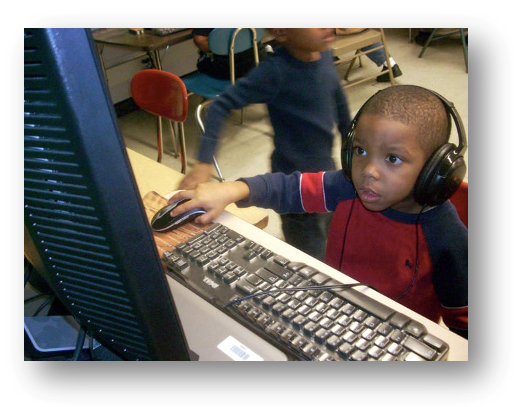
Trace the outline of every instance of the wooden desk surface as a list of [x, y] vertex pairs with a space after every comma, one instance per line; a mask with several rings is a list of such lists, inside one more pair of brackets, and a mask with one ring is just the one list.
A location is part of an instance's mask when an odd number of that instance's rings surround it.
[[188, 29], [181, 31], [162, 37], [152, 34], [150, 30], [146, 30], [141, 34], [134, 34], [130, 33], [128, 28], [108, 28], [99, 30], [93, 32], [93, 38], [98, 43], [122, 46], [139, 49], [143, 50], [147, 52], [164, 48], [187, 40], [192, 38], [192, 29]]
[[[139, 153], [127, 148], [128, 154], [138, 186], [141, 196], [144, 197], [149, 191], [156, 191], [159, 195], [164, 196], [177, 189], [184, 175], [179, 172], [161, 164]], [[254, 207], [248, 208], [239, 208], [234, 204], [230, 204], [226, 209], [226, 211], [261, 229], [265, 228], [268, 223], [268, 216], [266, 212], [260, 209]]]

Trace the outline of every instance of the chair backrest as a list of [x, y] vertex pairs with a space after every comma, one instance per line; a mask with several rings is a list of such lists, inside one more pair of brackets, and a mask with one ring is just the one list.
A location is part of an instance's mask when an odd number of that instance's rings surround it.
[[264, 29], [258, 28], [253, 29], [249, 28], [235, 29], [237, 28], [215, 28], [209, 35], [208, 41], [209, 43], [209, 48], [212, 53], [219, 55], [230, 55], [230, 50], [231, 42], [235, 33], [234, 44], [234, 53], [238, 53], [252, 48], [254, 43], [254, 31], [255, 33], [255, 42], [257, 43], [261, 41], [264, 35]]
[[462, 222], [468, 227], [468, 183], [463, 182], [460, 186], [450, 199], [450, 200], [455, 206]]
[[151, 113], [177, 122], [181, 122], [185, 121], [188, 111], [188, 99], [186, 87], [179, 77], [169, 72], [153, 69], [148, 69], [137, 72], [134, 76], [131, 82], [131, 91], [134, 102], [143, 109]]
[[230, 81], [233, 85], [236, 80], [236, 71], [234, 55], [252, 48], [256, 67], [259, 63], [259, 49], [256, 44], [264, 37], [264, 28], [215, 28], [209, 35], [209, 48], [211, 52], [217, 55], [228, 55], [230, 62]]

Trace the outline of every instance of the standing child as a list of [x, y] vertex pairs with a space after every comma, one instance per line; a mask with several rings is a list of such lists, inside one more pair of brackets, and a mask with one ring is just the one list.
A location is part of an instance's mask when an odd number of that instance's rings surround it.
[[[335, 124], [343, 137], [347, 133], [350, 117], [346, 99], [340, 84], [340, 79], [334, 66], [331, 51], [328, 47], [334, 36], [334, 29], [311, 28], [293, 29], [269, 29], [281, 46], [247, 75], [239, 80], [223, 94], [218, 97], [210, 106], [198, 155], [199, 162], [186, 177], [179, 189], [193, 189], [198, 183], [209, 181], [213, 170], [212, 161], [222, 127], [230, 112], [255, 103], [267, 104], [274, 135], [275, 149], [271, 158], [272, 172], [292, 173], [296, 171], [311, 172], [334, 170], [335, 164], [332, 155]], [[285, 214], [281, 216], [284, 235], [287, 242], [321, 260], [324, 258], [326, 238], [330, 218], [329, 214], [306, 213], [302, 214]]]
[[[241, 206], [254, 205], [273, 209], [281, 213], [334, 211], [327, 244], [326, 263], [361, 282], [371, 284], [382, 293], [434, 321], [438, 322], [441, 317], [449, 328], [467, 338], [468, 320], [467, 275], [468, 266], [467, 229], [460, 220], [454, 206], [447, 200], [460, 184], [466, 170], [462, 155], [466, 147], [464, 130], [457, 113], [448, 102], [430, 91], [416, 86], [400, 85], [380, 91], [366, 103], [356, 117], [342, 154], [343, 170], [314, 173], [268, 174], [223, 184], [200, 184], [195, 190], [178, 193], [173, 199], [192, 198], [190, 202], [181, 206], [176, 213], [200, 206], [209, 212], [196, 221], [208, 222], [218, 215], [229, 202], [236, 202]], [[459, 135], [459, 146], [448, 143], [451, 126], [450, 114], [454, 117]]]

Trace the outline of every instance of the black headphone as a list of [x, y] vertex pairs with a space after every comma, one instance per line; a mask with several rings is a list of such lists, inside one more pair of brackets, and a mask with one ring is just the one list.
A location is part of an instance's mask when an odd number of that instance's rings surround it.
[[[436, 150], [426, 162], [417, 179], [414, 189], [414, 198], [419, 204], [433, 206], [441, 204], [451, 197], [459, 187], [463, 180], [466, 173], [466, 165], [464, 161], [463, 155], [467, 147], [466, 133], [461, 119], [456, 109], [452, 103], [436, 92], [426, 89], [439, 98], [443, 104], [447, 112], [453, 119], [455, 123], [458, 135], [459, 143], [457, 147], [452, 143], [445, 143]], [[367, 103], [381, 91], [379, 91], [369, 99], [364, 104], [358, 112], [350, 125], [350, 129], [346, 138], [343, 142], [341, 150], [341, 161], [344, 174], [347, 179], [352, 183], [351, 174], [352, 166], [353, 144], [356, 126], [360, 115]]]

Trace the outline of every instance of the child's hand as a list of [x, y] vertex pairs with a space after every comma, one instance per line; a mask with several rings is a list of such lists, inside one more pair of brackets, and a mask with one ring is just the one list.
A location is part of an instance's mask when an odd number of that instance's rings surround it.
[[206, 210], [206, 214], [202, 215], [195, 219], [195, 223], [209, 223], [222, 213], [225, 207], [231, 203], [247, 199], [250, 193], [249, 189], [246, 183], [239, 181], [232, 182], [216, 183], [214, 182], [198, 184], [194, 190], [188, 190], [179, 192], [169, 199], [169, 203], [175, 202], [181, 199], [190, 199], [190, 201], [184, 203], [172, 211], [171, 215], [175, 216], [194, 208], [200, 207]]
[[196, 164], [193, 168], [185, 177], [179, 185], [178, 189], [191, 190], [195, 188], [199, 183], [207, 182], [211, 181], [212, 175], [213, 165], [208, 163], [200, 163], [202, 162]]

